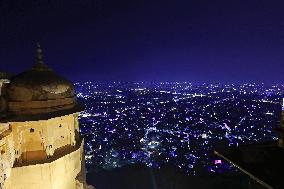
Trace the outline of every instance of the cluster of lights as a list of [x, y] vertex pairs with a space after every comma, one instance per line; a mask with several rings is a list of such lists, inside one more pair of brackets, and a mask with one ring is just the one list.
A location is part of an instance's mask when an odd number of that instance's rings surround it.
[[178, 167], [188, 174], [195, 173], [198, 166], [213, 172], [231, 171], [231, 167], [215, 157], [212, 152], [217, 145], [237, 146], [241, 144], [273, 140], [277, 140], [277, 136], [272, 132], [272, 128], [278, 126], [280, 119], [284, 85], [278, 85], [270, 87], [254, 84], [234, 85], [204, 84], [195, 86], [190, 83], [168, 83], [123, 83], [119, 82], [96, 84], [89, 82], [75, 84], [79, 100], [86, 105], [86, 110], [80, 114], [81, 131], [85, 137], [86, 163], [97, 168], [109, 169], [133, 163], [141, 163], [151, 167], [158, 168], [165, 164], [172, 164]]

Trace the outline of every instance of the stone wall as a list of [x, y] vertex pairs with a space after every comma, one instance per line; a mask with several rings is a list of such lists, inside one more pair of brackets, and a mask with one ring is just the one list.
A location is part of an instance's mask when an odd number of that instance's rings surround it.
[[[15, 158], [14, 155], [13, 135], [13, 134], [9, 128], [6, 124], [0, 124], [1, 131], [0, 132], [0, 185], [3, 189], [4, 186], [7, 182], [10, 177], [11, 173], [11, 169], [13, 166]], [[7, 129], [2, 129], [5, 128]]]
[[12, 168], [11, 173], [10, 180], [4, 188], [5, 189], [65, 189], [77, 189], [78, 184], [76, 184], [76, 179], [75, 179], [81, 170], [82, 153], [83, 147], [83, 141], [79, 148], [73, 152], [66, 155], [50, 163], [39, 164], [19, 167]]
[[36, 121], [16, 122], [10, 123], [13, 132], [16, 158], [21, 163], [29, 161], [46, 159], [53, 155], [55, 150], [67, 146], [75, 146], [76, 143], [75, 136], [74, 114], [64, 116], [58, 117], [47, 120]]
[[85, 179], [79, 179], [84, 175], [82, 167], [84, 164], [84, 157], [83, 149], [84, 143], [79, 134], [78, 113], [71, 114], [46, 120], [35, 121], [17, 122], [0, 123], [0, 188], [7, 189], [83, 189], [88, 187], [85, 182]]

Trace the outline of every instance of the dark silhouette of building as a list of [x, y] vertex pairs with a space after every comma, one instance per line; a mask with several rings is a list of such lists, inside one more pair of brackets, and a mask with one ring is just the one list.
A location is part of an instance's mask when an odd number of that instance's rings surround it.
[[240, 170], [265, 187], [270, 189], [275, 188], [284, 188], [284, 184], [283, 177], [282, 173], [284, 169], [284, 162], [283, 164], [284, 156], [284, 98], [283, 101], [282, 115], [280, 127], [274, 129], [279, 135], [279, 140], [258, 144], [244, 145], [239, 147], [225, 148], [220, 148], [215, 150], [215, 154], [236, 166]]

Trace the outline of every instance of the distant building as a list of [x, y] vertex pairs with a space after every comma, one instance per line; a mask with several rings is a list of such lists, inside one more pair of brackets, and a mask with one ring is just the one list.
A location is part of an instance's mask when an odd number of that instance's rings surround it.
[[79, 132], [78, 113], [84, 108], [77, 101], [72, 83], [58, 75], [44, 64], [42, 54], [42, 50], [38, 44], [37, 53], [37, 62], [31, 69], [16, 76], [11, 78], [10, 83], [5, 74], [1, 75], [0, 84], [1, 88], [0, 119], [0, 189], [80, 189], [93, 188], [85, 183], [84, 148], [84, 141]]
[[276, 127], [275, 130], [279, 135], [279, 140], [259, 144], [255, 144], [245, 145], [237, 147], [225, 148], [216, 149], [215, 154], [226, 160], [231, 163], [243, 172], [259, 183], [266, 188], [272, 189], [284, 188], [284, 184], [283, 177], [282, 173], [284, 169], [284, 162], [283, 164], [284, 156], [284, 100], [283, 98], [282, 113], [280, 127]]

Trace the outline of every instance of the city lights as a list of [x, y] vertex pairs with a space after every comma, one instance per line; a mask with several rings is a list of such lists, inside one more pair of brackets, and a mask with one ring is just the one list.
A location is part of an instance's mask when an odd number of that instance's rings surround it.
[[221, 172], [234, 170], [231, 166], [219, 160], [212, 154], [217, 145], [235, 146], [250, 143], [273, 140], [277, 140], [277, 136], [271, 129], [279, 125], [283, 95], [283, 85], [268, 87], [254, 84], [234, 85], [225, 85], [211, 84], [195, 85], [188, 83], [117, 83], [96, 84], [87, 82], [88, 83], [76, 83], [76, 87], [79, 100], [86, 105], [86, 110], [80, 114], [81, 132], [85, 135], [86, 147], [86, 165], [101, 169], [109, 169], [135, 163], [143, 164], [151, 167], [158, 168], [165, 164], [172, 164], [189, 175], [197, 172], [196, 165], [211, 172]]

